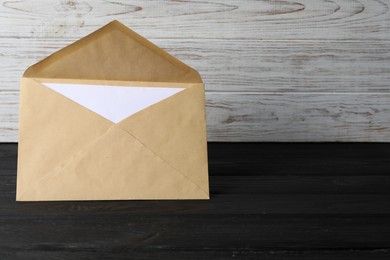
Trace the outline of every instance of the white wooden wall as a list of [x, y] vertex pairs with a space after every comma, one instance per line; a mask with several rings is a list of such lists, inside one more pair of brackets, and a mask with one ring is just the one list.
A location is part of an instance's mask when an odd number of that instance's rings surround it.
[[209, 141], [390, 141], [390, 0], [194, 0], [172, 1], [78, 0], [0, 0], [0, 141], [17, 142], [18, 118], [18, 98], [19, 80], [25, 68], [41, 59], [104, 25], [112, 20], [117, 19], [191, 66], [199, 70], [206, 84], [208, 132]]

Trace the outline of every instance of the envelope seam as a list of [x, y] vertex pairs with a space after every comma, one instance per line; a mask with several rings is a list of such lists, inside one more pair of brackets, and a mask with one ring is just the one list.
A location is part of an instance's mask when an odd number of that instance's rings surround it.
[[207, 196], [209, 196], [209, 194], [204, 190], [196, 183], [180, 171], [175, 167], [168, 162], [156, 153], [151, 149], [146, 146], [146, 144], [145, 144], [130, 132], [128, 130], [124, 129], [123, 128], [118, 126], [118, 128], [119, 128], [131, 136], [141, 144], [147, 149], [153, 153], [153, 154], [164, 162], [179, 173], [185, 178], [193, 184], [201, 191]]

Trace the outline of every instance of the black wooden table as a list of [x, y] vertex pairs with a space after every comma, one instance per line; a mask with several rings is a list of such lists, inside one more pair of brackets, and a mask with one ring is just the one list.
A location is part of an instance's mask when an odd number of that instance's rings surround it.
[[114, 201], [15, 203], [15, 193], [17, 144], [0, 144], [0, 259], [206, 259], [390, 259], [390, 144], [290, 144], [274, 143], [242, 144], [210, 143], [209, 148], [209, 159], [211, 194], [211, 201]]

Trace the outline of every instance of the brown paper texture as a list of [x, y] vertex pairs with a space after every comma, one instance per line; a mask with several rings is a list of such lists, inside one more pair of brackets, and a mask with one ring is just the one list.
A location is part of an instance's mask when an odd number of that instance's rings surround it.
[[[24, 76], [21, 80], [17, 194], [17, 201], [88, 200], [199, 199], [209, 199], [204, 85], [197, 72], [118, 22], [114, 21], [75, 43], [57, 52], [26, 70]], [[83, 84], [132, 87], [186, 88], [184, 90], [130, 116], [116, 124], [60, 94], [46, 87], [41, 83]]]

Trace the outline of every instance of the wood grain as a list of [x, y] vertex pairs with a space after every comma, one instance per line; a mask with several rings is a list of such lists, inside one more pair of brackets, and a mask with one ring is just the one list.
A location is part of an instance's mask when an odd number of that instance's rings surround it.
[[19, 92], [13, 91], [0, 91], [0, 142], [9, 142], [16, 141], [18, 136], [18, 116]]
[[331, 141], [381, 141], [385, 142], [390, 140], [389, 132], [390, 113], [389, 106], [390, 94], [363, 94], [303, 93], [246, 93], [233, 95], [220, 93], [209, 93], [207, 97], [207, 108], [208, 136], [210, 141], [226, 140], [245, 141], [316, 141], [320, 142]]
[[20, 0], [22, 1], [1, 1], [0, 10], [0, 36], [5, 37], [25, 37], [44, 38], [81, 37], [114, 19], [118, 19], [148, 38], [178, 38], [185, 39], [198, 38], [213, 39], [217, 38], [226, 39], [230, 38], [239, 39], [281, 39], [286, 40], [309, 39], [368, 40], [389, 40], [389, 2], [385, 0], [297, 0], [293, 1], [285, 0], [263, 0], [259, 1], [249, 0], [216, 0], [200, 1], [196, 0], [176, 1], [142, 1], [100, 0], [92, 2], [82, 1]]
[[383, 260], [388, 260], [389, 256], [387, 249], [361, 250], [342, 249], [334, 250], [308, 250], [304, 252], [297, 250], [271, 250], [237, 249], [225, 250], [208, 248], [201, 251], [188, 249], [181, 250], [163, 249], [152, 250], [132, 249], [126, 248], [125, 246], [117, 247], [110, 252], [109, 249], [100, 249], [94, 250], [93, 248], [69, 249], [60, 246], [49, 246], [45, 246], [35, 247], [34, 250], [24, 250], [23, 248], [13, 247], [4, 248], [0, 254], [0, 258], [5, 259], [22, 260], [27, 259], [32, 260], [51, 259], [55, 260], [70, 259], [83, 259], [87, 256], [91, 259], [116, 259], [123, 260], [133, 258], [141, 260], [154, 259], [168, 259], [172, 260], [195, 259], [203, 259], [224, 260], [232, 258], [237, 259], [256, 260], [260, 259], [265, 260], [307, 260], [311, 259], [322, 260], [364, 260], [368, 259]]
[[117, 19], [177, 57], [200, 71], [206, 84], [208, 109], [208, 135], [210, 141], [389, 141], [388, 128], [389, 124], [390, 56], [389, 10], [390, 4], [388, 0], [259, 0], [230, 0], [140, 1], [102, 0], [92, 1], [6, 0], [0, 3], [0, 141], [17, 142], [17, 124], [19, 79], [26, 68], [55, 51], [90, 33], [112, 20]]
[[[0, 258], [5, 259], [40, 259], [44, 257], [52, 259], [124, 259], [129, 258], [148, 259], [229, 259], [385, 259], [389, 258], [390, 238], [389, 175], [383, 171], [389, 163], [390, 151], [388, 144], [344, 143], [320, 144], [307, 143], [209, 143], [211, 201], [112, 201], [15, 203], [15, 185], [17, 144], [0, 144]], [[232, 165], [242, 165], [244, 159], [254, 170], [246, 174], [248, 169], [243, 167], [240, 171]], [[273, 171], [281, 168], [285, 171], [273, 176]], [[343, 172], [345, 176], [337, 176], [337, 172]], [[310, 167], [312, 175], [307, 175]]]
[[390, 247], [390, 228], [387, 222], [388, 215], [367, 217], [368, 216], [316, 216], [310, 217], [304, 216], [270, 216], [258, 214], [246, 214], [238, 209], [239, 217], [233, 214], [221, 216], [216, 214], [204, 215], [195, 211], [192, 215], [177, 215], [173, 213], [165, 215], [141, 214], [133, 214], [121, 215], [117, 213], [104, 216], [95, 215], [69, 216], [40, 217], [31, 215], [20, 218], [10, 218], [4, 215], [0, 219], [0, 227], [2, 242], [0, 250], [7, 250], [32, 251], [44, 248], [51, 251], [68, 251], [72, 248], [87, 251], [95, 251], [107, 246], [111, 248], [120, 250], [142, 248], [146, 250], [154, 250], [163, 249], [200, 251], [204, 248], [227, 250], [231, 248], [239, 249], [243, 248], [250, 249], [254, 248], [296, 250], [303, 251], [308, 248], [314, 248], [318, 250], [332, 248], [336, 250], [350, 248], [354, 249], [371, 250], [386, 248]]
[[[318, 143], [304, 143], [294, 143], [294, 145], [289, 146], [282, 143], [234, 143], [234, 150], [230, 150], [230, 143], [211, 143], [208, 145], [209, 153], [209, 168], [213, 175], [224, 176], [263, 176], [267, 177], [284, 176], [291, 176], [291, 179], [301, 180], [302, 187], [305, 180], [299, 178], [314, 176], [319, 179], [323, 177], [335, 177], [333, 185], [337, 183], [345, 187], [339, 188], [348, 191], [348, 186], [352, 184], [347, 180], [345, 182], [341, 180], [347, 175], [356, 177], [373, 176], [388, 176], [390, 165], [390, 148], [388, 143], [321, 143], [322, 149], [316, 149]], [[322, 190], [322, 188], [318, 185], [311, 184], [314, 190]], [[8, 169], [12, 167], [9, 163]], [[341, 178], [339, 183], [337, 177]], [[323, 180], [325, 185], [327, 181]], [[368, 155], [366, 151], [370, 151]]]
[[[248, 91], [267, 92], [360, 92], [381, 93], [390, 91], [390, 43], [384, 42], [373, 43], [361, 42], [328, 42], [316, 41], [304, 42], [233, 40], [204, 40], [150, 39], [155, 43], [199, 71], [204, 79], [207, 91], [219, 91], [242, 92]], [[11, 38], [3, 38], [0, 42], [0, 53], [2, 60], [0, 64], [0, 70], [4, 73], [1, 77], [0, 90], [17, 90], [19, 86], [19, 79], [27, 67], [78, 39], [74, 38], [60, 39], [43, 38], [45, 39], [18, 39], [18, 49], [13, 46], [15, 39]]]

